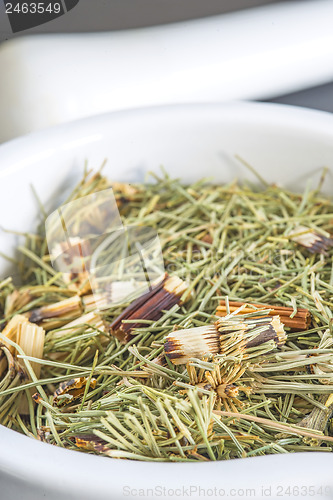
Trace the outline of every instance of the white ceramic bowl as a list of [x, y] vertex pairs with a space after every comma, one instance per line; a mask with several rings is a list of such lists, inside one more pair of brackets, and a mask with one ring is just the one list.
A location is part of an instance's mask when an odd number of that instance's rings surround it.
[[[38, 218], [38, 208], [31, 191], [31, 183], [48, 209], [54, 208], [80, 177], [85, 159], [93, 167], [98, 167], [105, 157], [109, 159], [104, 172], [115, 180], [142, 181], [147, 170], [158, 170], [162, 163], [172, 175], [180, 176], [186, 181], [213, 175], [218, 182], [229, 181], [235, 177], [246, 178], [256, 181], [255, 177], [232, 157], [237, 153], [250, 163], [270, 182], [275, 182], [301, 192], [310, 177], [317, 183], [323, 166], [333, 167], [333, 115], [278, 105], [242, 103], [220, 105], [188, 105], [145, 109], [98, 116], [51, 129], [15, 140], [0, 147], [0, 227], [23, 231], [33, 228]], [[331, 472], [333, 465], [333, 455], [325, 453], [307, 453], [269, 456], [224, 462], [188, 464], [134, 462], [109, 459], [66, 450], [38, 442], [0, 426], [0, 499], [5, 500], [23, 498], [27, 500], [53, 499], [108, 500], [124, 498], [173, 498], [210, 496], [240, 498], [280, 498], [287, 487], [304, 487], [302, 498], [313, 498], [321, 487], [332, 486]], [[12, 253], [19, 238], [0, 232], [0, 250], [5, 253]], [[8, 275], [8, 265], [3, 258], [0, 262], [0, 277]], [[332, 193], [333, 178], [329, 173], [325, 186], [326, 194]]]

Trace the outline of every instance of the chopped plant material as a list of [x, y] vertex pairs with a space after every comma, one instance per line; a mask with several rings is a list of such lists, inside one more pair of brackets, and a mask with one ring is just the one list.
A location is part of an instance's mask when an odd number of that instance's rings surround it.
[[[237, 315], [239, 312], [248, 313], [252, 313], [259, 309], [266, 309], [269, 316], [279, 315], [281, 321], [285, 326], [297, 331], [309, 329], [308, 328], [311, 322], [311, 316], [309, 310], [298, 308], [296, 312], [293, 307], [273, 306], [262, 304], [243, 304], [245, 302], [229, 301], [229, 311], [233, 313], [238, 310]], [[216, 310], [216, 316], [226, 316], [227, 314], [228, 308], [225, 300], [222, 300]]]
[[[133, 333], [137, 327], [144, 326], [144, 320], [155, 321], [163, 315], [163, 311], [171, 309], [175, 304], [181, 304], [181, 297], [186, 289], [186, 284], [179, 278], [175, 276], [171, 277], [166, 274], [162, 280], [152, 286], [150, 291], [142, 295], [132, 302], [110, 325], [110, 333], [118, 338], [121, 342], [126, 343], [132, 338]], [[125, 322], [129, 320], [132, 322]]]
[[[161, 462], [210, 461], [301, 451], [332, 451], [333, 373], [333, 245], [333, 201], [322, 196], [317, 188], [298, 194], [263, 182], [264, 188], [234, 182], [224, 185], [215, 185], [203, 179], [188, 186], [166, 174], [152, 175], [144, 184], [113, 183], [100, 173], [86, 172], [65, 203], [112, 188], [123, 226], [152, 227], [158, 234], [163, 252], [165, 274], [153, 282], [145, 294], [131, 298], [130, 293], [136, 290], [132, 281], [122, 282], [120, 265], [119, 274], [105, 289], [107, 296], [94, 292], [89, 273], [76, 254], [86, 255], [91, 243], [76, 236], [55, 250], [69, 261], [72, 273], [63, 274], [52, 267], [45, 234], [45, 220], [42, 210], [40, 226], [35, 234], [25, 233], [25, 244], [17, 249], [21, 256], [16, 262], [16, 270], [21, 272], [20, 284], [9, 277], [0, 282], [0, 424], [44, 442], [73, 450], [115, 458]], [[93, 234], [99, 234], [107, 208], [104, 202], [96, 205], [82, 204], [82, 225]]]
[[326, 253], [329, 247], [333, 246], [333, 237], [323, 235], [312, 229], [308, 228], [304, 226], [299, 226], [289, 233], [291, 240], [303, 246], [308, 249], [312, 253]]
[[227, 356], [241, 356], [241, 360], [251, 357], [257, 350], [258, 346], [261, 346], [260, 353], [264, 354], [263, 349], [268, 352], [277, 346], [281, 346], [286, 340], [286, 336], [283, 325], [280, 320], [279, 316], [267, 316], [268, 311], [264, 309], [251, 314], [237, 315], [238, 310], [220, 319], [212, 326], [198, 327], [186, 330], [180, 330], [170, 333], [167, 337], [164, 347], [165, 355], [175, 364], [186, 364], [192, 357], [201, 358], [208, 353], [215, 354], [223, 354]]
[[82, 397], [84, 392], [85, 386], [94, 389], [96, 385], [96, 379], [92, 378], [90, 380], [86, 377], [80, 377], [61, 383], [54, 393], [53, 403], [54, 403], [60, 406], [60, 404], [64, 405], [67, 403], [71, 403], [76, 400]]
[[[74, 296], [72, 297], [53, 304], [48, 305], [32, 310], [29, 314], [29, 321], [33, 323], [37, 323], [41, 325], [45, 326], [45, 329], [53, 329], [60, 326], [65, 322], [65, 324], [68, 323], [68, 318], [71, 317], [75, 318], [81, 315], [83, 309], [81, 300], [79, 296]], [[51, 322], [46, 320], [58, 318], [59, 319]], [[61, 320], [61, 316], [65, 318], [65, 320]]]

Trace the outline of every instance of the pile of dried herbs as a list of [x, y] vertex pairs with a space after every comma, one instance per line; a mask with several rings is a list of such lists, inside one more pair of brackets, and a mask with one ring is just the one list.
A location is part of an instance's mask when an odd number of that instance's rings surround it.
[[322, 197], [319, 188], [295, 194], [275, 186], [252, 187], [235, 182], [217, 187], [202, 180], [188, 187], [164, 174], [142, 185], [111, 184], [101, 173], [87, 173], [73, 192], [70, 201], [113, 186], [122, 219], [126, 225], [139, 224], [156, 228], [161, 241], [167, 274], [159, 287], [138, 303], [114, 306], [102, 311], [97, 309], [85, 276], [74, 276], [70, 282], [51, 267], [42, 220], [39, 233], [26, 235], [26, 246], [19, 249], [22, 257], [16, 264], [22, 275], [22, 285], [15, 287], [10, 277], [0, 283], [0, 423], [31, 437], [70, 449], [87, 451], [111, 457], [151, 461], [202, 461], [301, 451], [333, 451], [330, 419], [333, 408], [333, 340], [332, 336], [333, 280], [333, 201]]

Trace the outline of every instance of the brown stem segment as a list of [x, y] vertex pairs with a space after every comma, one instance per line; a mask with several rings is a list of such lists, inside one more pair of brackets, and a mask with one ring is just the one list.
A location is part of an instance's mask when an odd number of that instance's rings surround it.
[[220, 334], [220, 352], [229, 355], [236, 355], [244, 353], [249, 349], [254, 348], [273, 340], [276, 346], [280, 346], [284, 344], [287, 338], [284, 330], [284, 326], [279, 316], [256, 316], [254, 312], [251, 317], [246, 317], [235, 314], [230, 316], [222, 317], [215, 324], [216, 327]]
[[[296, 314], [291, 318], [290, 316], [294, 311], [293, 307], [273, 306], [266, 304], [248, 303], [237, 301], [229, 301], [229, 307], [230, 313], [234, 313], [239, 307], [246, 305], [242, 309], [239, 314], [245, 314], [255, 312], [256, 309], [270, 309], [269, 316], [273, 316], [277, 315], [280, 316], [281, 321], [286, 327], [290, 327], [294, 330], [307, 330], [311, 322], [311, 315], [308, 309], [297, 309]], [[227, 308], [224, 300], [221, 300], [220, 305], [217, 307], [215, 315], [219, 316], [223, 316], [227, 315]]]
[[[110, 333], [124, 343], [128, 342], [132, 337], [132, 331], [136, 328], [145, 326], [140, 320], [146, 320], [157, 321], [162, 315], [164, 310], [169, 310], [176, 304], [180, 304], [182, 296], [186, 289], [186, 284], [179, 278], [175, 276], [171, 277], [166, 274], [162, 280], [151, 290], [147, 293], [139, 297], [130, 304], [110, 325]], [[138, 320], [133, 323], [126, 323], [125, 320]]]
[[[39, 325], [44, 327], [45, 330], [53, 329], [63, 325], [64, 321], [61, 321], [61, 318], [69, 318], [74, 319], [81, 315], [83, 311], [83, 307], [81, 299], [79, 296], [74, 296], [67, 299], [58, 302], [53, 304], [46, 305], [37, 309], [30, 311], [28, 317], [30, 322], [39, 324]], [[54, 319], [57, 318], [57, 320], [50, 322], [44, 320]]]

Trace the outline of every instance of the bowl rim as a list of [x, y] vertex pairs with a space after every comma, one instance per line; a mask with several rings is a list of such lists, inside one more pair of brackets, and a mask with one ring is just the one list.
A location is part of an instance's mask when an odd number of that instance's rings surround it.
[[[288, 127], [306, 131], [312, 131], [325, 137], [333, 137], [333, 114], [329, 112], [284, 104], [247, 101], [228, 101], [230, 102], [191, 103], [141, 107], [99, 114], [53, 126], [15, 138], [0, 145], [0, 175], [0, 179], [29, 166], [29, 154], [36, 153], [34, 144], [38, 143], [38, 154], [46, 158], [54, 154], [54, 148], [61, 144], [67, 136], [79, 141], [92, 127], [100, 131], [107, 122], [111, 122], [144, 116], [153, 119], [154, 116], [167, 115], [179, 113], [192, 114], [203, 113], [215, 119], [221, 112], [229, 119], [271, 124], [282, 125], [288, 120]], [[84, 139], [90, 139], [89, 142], [95, 142], [99, 137], [91, 135]], [[10, 162], [10, 166], [3, 168], [1, 165]], [[26, 158], [21, 158], [24, 150]]]

